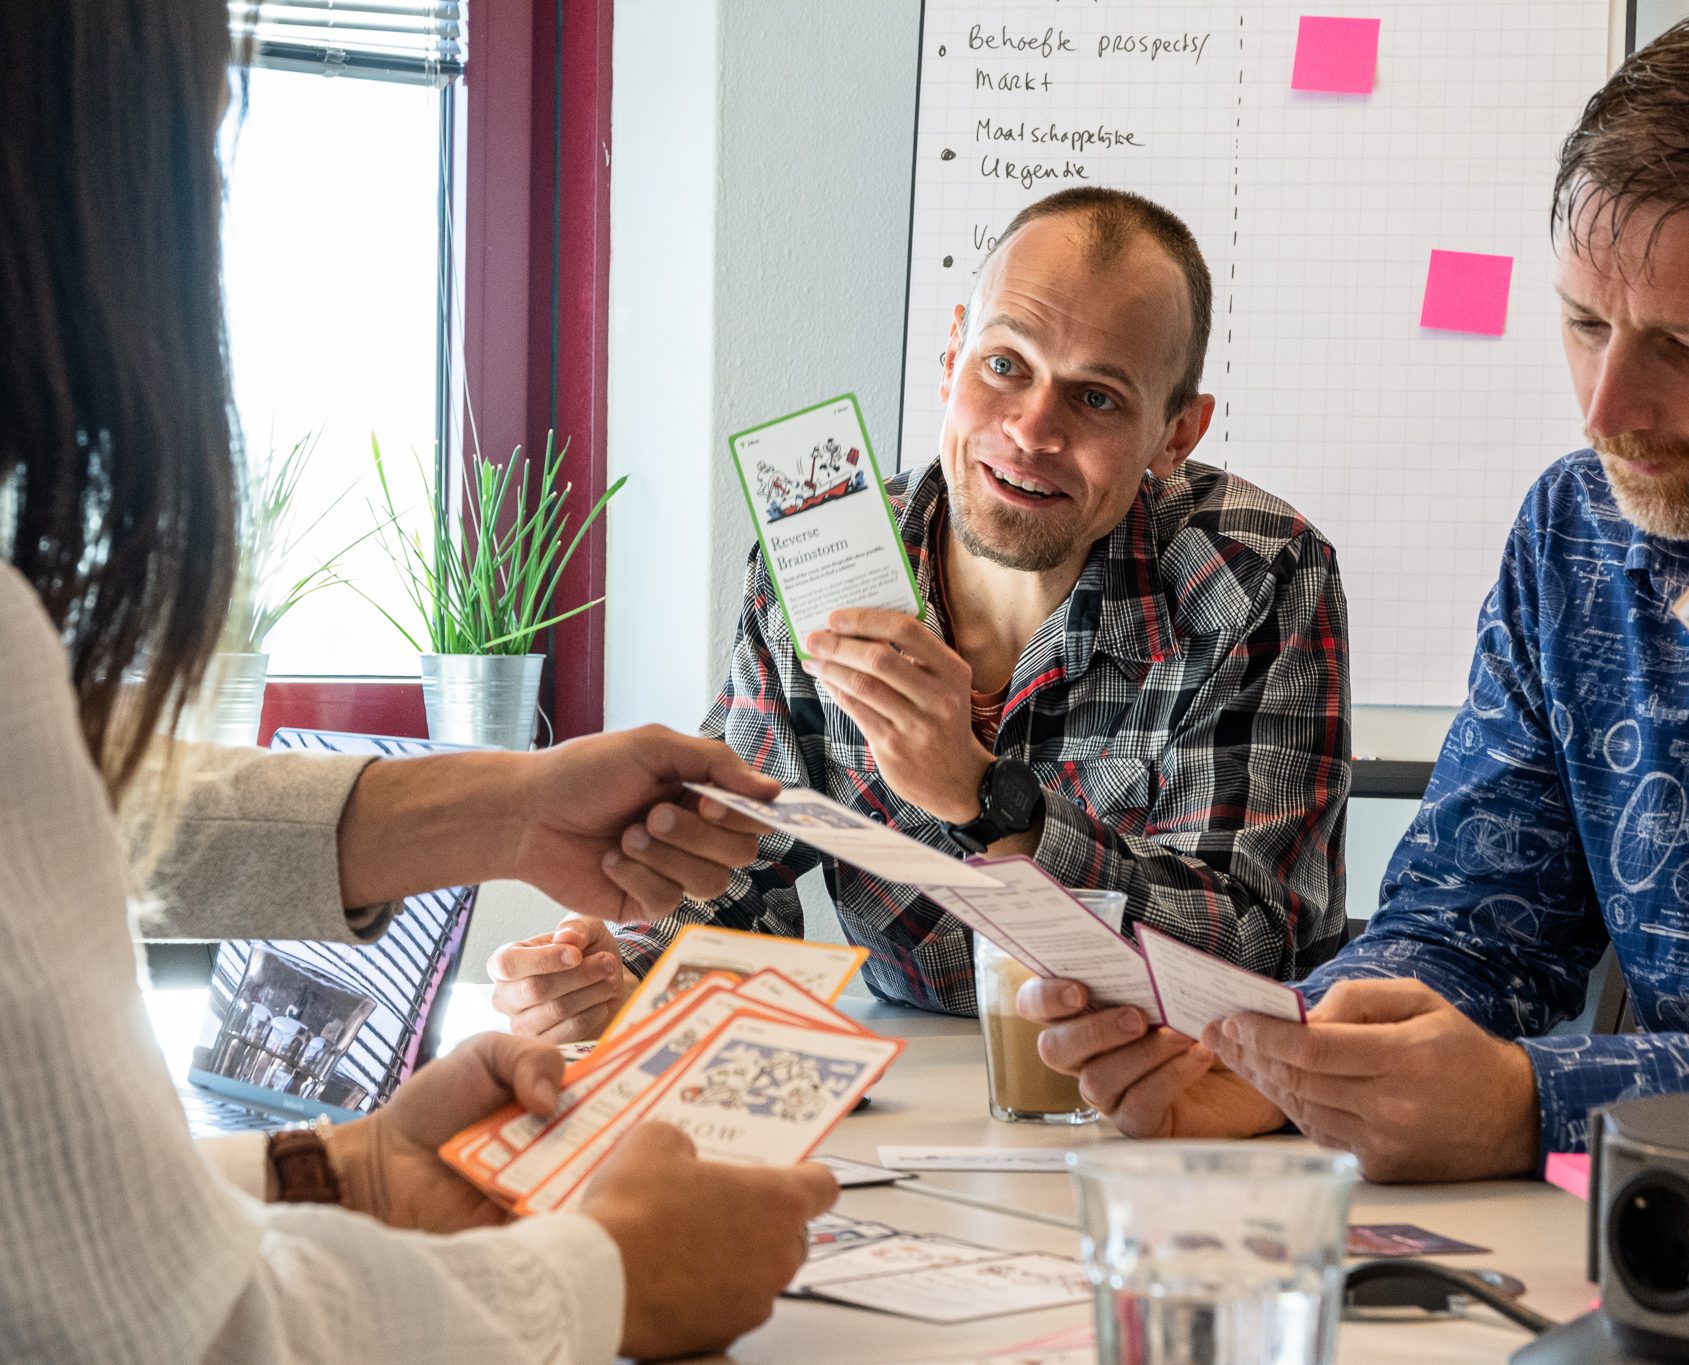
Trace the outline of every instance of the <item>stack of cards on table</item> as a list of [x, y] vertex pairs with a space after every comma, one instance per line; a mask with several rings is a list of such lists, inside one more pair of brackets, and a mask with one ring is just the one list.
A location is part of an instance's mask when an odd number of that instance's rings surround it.
[[860, 1221], [832, 1212], [810, 1222], [810, 1256], [786, 1292], [790, 1295], [821, 1298], [922, 1320], [951, 1323], [1088, 1301], [1092, 1291], [1084, 1269], [1076, 1261], [1043, 1253], [996, 1250], [947, 1238], [899, 1231], [883, 1223]]
[[642, 1120], [668, 1121], [689, 1135], [703, 1159], [754, 1165], [787, 1165], [802, 1161], [902, 1051], [902, 1041], [874, 1036], [831, 1005], [867, 955], [863, 949], [752, 934], [704, 926], [683, 929], [606, 1030], [592, 1056], [567, 1067], [557, 1110], [551, 1117], [534, 1116], [514, 1104], [456, 1135], [439, 1150], [444, 1160], [517, 1215], [548, 1212], [569, 1206], [621, 1136]]
[[1194, 1038], [1210, 1023], [1250, 1010], [1293, 1022], [1305, 1021], [1304, 1001], [1295, 989], [1240, 968], [1144, 925], [1137, 926], [1137, 943], [1096, 917], [1030, 858], [972, 859], [963, 862], [887, 828], [817, 792], [789, 790], [767, 802], [692, 783], [698, 793], [881, 877], [913, 886], [975, 932], [991, 940], [1039, 977], [1075, 980], [1087, 986], [1093, 1005], [1135, 1005], [1151, 1020]]

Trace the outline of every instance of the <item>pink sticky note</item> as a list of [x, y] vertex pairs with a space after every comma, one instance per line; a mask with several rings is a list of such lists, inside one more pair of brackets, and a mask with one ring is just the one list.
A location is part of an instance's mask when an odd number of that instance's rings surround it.
[[1509, 256], [1441, 250], [1432, 250], [1420, 322], [1421, 327], [1498, 336], [1504, 333], [1513, 259]]
[[1299, 20], [1298, 37], [1291, 84], [1295, 90], [1368, 95], [1374, 88], [1381, 20], [1337, 17], [1303, 16]]

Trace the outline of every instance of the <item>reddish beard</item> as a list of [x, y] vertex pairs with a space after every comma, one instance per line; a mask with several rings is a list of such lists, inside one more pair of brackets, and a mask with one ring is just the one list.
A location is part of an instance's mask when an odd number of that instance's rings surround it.
[[[1628, 432], [1615, 437], [1592, 439], [1592, 445], [1601, 458], [1621, 513], [1644, 532], [1674, 540], [1689, 540], [1689, 441], [1645, 432]], [[1657, 471], [1644, 472], [1639, 465], [1658, 465]]]

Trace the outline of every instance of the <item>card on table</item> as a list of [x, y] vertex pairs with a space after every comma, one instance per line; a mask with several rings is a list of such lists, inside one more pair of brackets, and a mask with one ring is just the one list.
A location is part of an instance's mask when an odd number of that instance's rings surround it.
[[731, 793], [706, 784], [687, 783], [687, 788], [884, 879], [927, 889], [934, 887], [990, 888], [999, 884], [992, 875], [886, 827], [816, 791], [805, 788], [783, 790], [770, 802]]
[[802, 644], [810, 632], [825, 627], [830, 611], [851, 607], [891, 609], [921, 618], [925, 610], [874, 457], [854, 394], [845, 395], [729, 436], [729, 447], [757, 532], [764, 563], [773, 582], [799, 658], [808, 658]]
[[832, 1254], [806, 1261], [788, 1287], [788, 1292], [805, 1292], [840, 1282], [1003, 1258], [1006, 1253], [940, 1237], [895, 1232], [889, 1236], [846, 1247]]
[[925, 893], [962, 922], [992, 941], [1040, 977], [1076, 980], [1087, 987], [1092, 1004], [1103, 1006], [1131, 1004], [1143, 1010], [1153, 1025], [1162, 1019], [1145, 960], [1136, 947], [1095, 916], [1030, 858], [1018, 856], [996, 860], [972, 859], [969, 865], [987, 873], [1001, 885], [989, 888], [953, 888]]
[[1165, 1025], [1194, 1039], [1199, 1038], [1207, 1024], [1244, 1012], [1254, 1012], [1293, 1022], [1305, 1022], [1306, 1012], [1299, 990], [1251, 972], [1191, 947], [1147, 925], [1138, 925], [1138, 935], [1149, 969]]
[[816, 1154], [811, 1159], [825, 1166], [833, 1173], [841, 1188], [849, 1188], [893, 1183], [909, 1178], [909, 1172], [884, 1167], [826, 1154]]
[[837, 998], [868, 954], [863, 948], [750, 933], [706, 925], [692, 925], [682, 928], [602, 1034], [606, 1043], [710, 974], [720, 972], [742, 981], [769, 967], [775, 967], [789, 981], [826, 1003]]
[[1435, 1234], [1412, 1224], [1380, 1224], [1376, 1225], [1350, 1225], [1346, 1253], [1351, 1256], [1396, 1257], [1473, 1253], [1487, 1253], [1491, 1249]]
[[1050, 1255], [1030, 1253], [831, 1283], [810, 1290], [817, 1297], [933, 1322], [952, 1323], [1088, 1301], [1093, 1293], [1084, 1268], [1076, 1262]]
[[898, 1230], [886, 1224], [856, 1219], [834, 1212], [825, 1212], [808, 1222], [808, 1237], [811, 1257], [830, 1255], [859, 1244], [899, 1236]]
[[877, 1151], [883, 1165], [911, 1172], [930, 1171], [1066, 1172], [1068, 1147], [914, 1146], [881, 1145]]

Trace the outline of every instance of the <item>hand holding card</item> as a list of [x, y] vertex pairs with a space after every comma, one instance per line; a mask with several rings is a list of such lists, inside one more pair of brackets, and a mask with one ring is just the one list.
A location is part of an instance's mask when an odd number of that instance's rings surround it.
[[1196, 1040], [1208, 1025], [1239, 1013], [1252, 1012], [1300, 1024], [1306, 1020], [1306, 1011], [1299, 991], [1193, 948], [1147, 925], [1139, 925], [1138, 933], [1149, 967], [1162, 1016], [1167, 1026]]
[[692, 790], [716, 802], [885, 879], [919, 887], [924, 891], [936, 887], [990, 888], [998, 884], [992, 875], [876, 822], [820, 793], [806, 788], [786, 789], [771, 801], [761, 801], [702, 784], [688, 784]]
[[1039, 977], [1075, 980], [1086, 986], [1092, 1003], [1101, 1006], [1132, 1004], [1143, 1010], [1152, 1024], [1161, 1018], [1145, 959], [1134, 945], [1095, 916], [1029, 857], [1013, 857], [998, 860], [970, 859], [969, 866], [988, 874], [999, 885], [980, 888], [927, 889], [927, 894], [973, 930], [991, 940]]
[[503, 1206], [522, 1216], [579, 1206], [592, 1177], [646, 1120], [659, 1120], [687, 1134], [705, 1159], [734, 1164], [780, 1166], [801, 1162], [873, 1084], [905, 1044], [875, 1036], [829, 1004], [858, 967], [864, 950], [692, 925], [679, 934], [591, 1057], [568, 1067], [555, 1112], [546, 1118], [507, 1108], [462, 1131], [438, 1149], [442, 1159]]
[[925, 613], [853, 393], [731, 435], [729, 449], [757, 530], [764, 566], [773, 581], [798, 657], [804, 658], [803, 640], [826, 625], [829, 612], [840, 607], [886, 608], [919, 617]]

